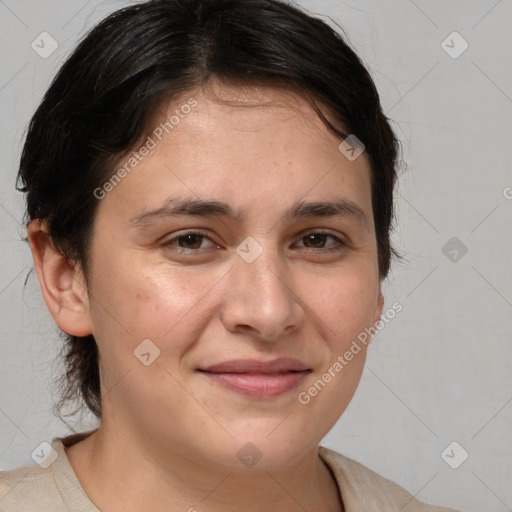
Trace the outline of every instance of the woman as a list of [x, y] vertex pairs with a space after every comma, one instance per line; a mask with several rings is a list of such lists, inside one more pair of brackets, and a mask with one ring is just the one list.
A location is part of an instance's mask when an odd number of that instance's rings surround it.
[[328, 25], [283, 2], [259, 0], [162, 0], [142, 3], [116, 12], [91, 31], [61, 69], [31, 121], [18, 174], [27, 199], [28, 237], [44, 299], [57, 325], [67, 335], [67, 385], [62, 403], [80, 397], [101, 422], [96, 430], [61, 439], [35, 453], [40, 465], [1, 473], [0, 505], [4, 511], [275, 511], [446, 511], [419, 502], [403, 489], [352, 460], [318, 445], [350, 403], [364, 366], [369, 331], [379, 322], [384, 306], [381, 283], [388, 273], [393, 252], [390, 244], [397, 141], [382, 111], [374, 84], [358, 57]]

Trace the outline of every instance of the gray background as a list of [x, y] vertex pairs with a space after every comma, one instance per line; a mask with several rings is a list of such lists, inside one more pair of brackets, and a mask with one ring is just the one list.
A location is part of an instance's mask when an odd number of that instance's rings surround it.
[[[374, 340], [360, 387], [348, 410], [322, 443], [356, 459], [406, 488], [420, 499], [471, 512], [512, 510], [512, 350], [510, 322], [512, 310], [511, 231], [512, 201], [511, 143], [512, 123], [512, 74], [510, 65], [512, 5], [511, 0], [373, 0], [303, 0], [299, 3], [312, 12], [327, 15], [345, 29], [354, 48], [369, 66], [380, 91], [385, 110], [392, 119], [404, 146], [404, 161], [397, 196], [398, 227], [393, 242], [405, 253], [406, 261], [395, 265], [385, 285], [387, 309], [397, 299], [404, 309]], [[60, 65], [85, 30], [112, 11], [129, 3], [124, 1], [74, 0], [70, 1], [0, 0], [0, 152], [0, 470], [33, 463], [30, 454], [39, 443], [68, 432], [68, 428], [50, 413], [56, 391], [51, 378], [60, 371], [55, 357], [60, 348], [58, 333], [42, 299], [35, 273], [26, 276], [33, 265], [28, 247], [19, 239], [22, 235], [23, 197], [13, 189], [24, 132], [30, 117]], [[43, 31], [49, 32], [60, 46], [48, 59], [42, 59], [30, 46]], [[469, 453], [468, 459], [457, 469], [450, 468], [440, 454], [454, 440]], [[470, 46], [457, 58], [450, 57], [441, 44], [455, 30]], [[460, 53], [462, 40], [449, 38], [445, 44]], [[449, 452], [452, 464], [461, 459], [461, 447]], [[84, 430], [92, 425], [87, 417], [75, 428]], [[453, 236], [457, 245], [442, 249]], [[463, 245], [469, 250], [461, 258]]]

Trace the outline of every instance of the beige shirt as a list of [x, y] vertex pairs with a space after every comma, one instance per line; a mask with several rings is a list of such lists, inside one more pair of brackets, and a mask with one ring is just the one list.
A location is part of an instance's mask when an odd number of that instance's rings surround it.
[[[85, 493], [72, 468], [63, 447], [70, 446], [89, 434], [85, 433], [69, 436], [61, 439], [53, 438], [52, 445], [58, 458], [45, 470], [38, 465], [18, 468], [13, 470], [0, 472], [0, 512], [100, 512]], [[384, 478], [357, 462], [329, 449], [319, 446], [319, 455], [331, 471], [338, 484], [346, 512], [457, 512], [451, 509], [427, 505], [420, 502], [398, 485]]]

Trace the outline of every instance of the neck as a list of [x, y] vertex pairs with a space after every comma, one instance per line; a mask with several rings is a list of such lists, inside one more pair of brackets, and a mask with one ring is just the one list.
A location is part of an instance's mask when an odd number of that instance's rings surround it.
[[85, 492], [102, 512], [133, 512], [143, 510], [161, 511], [180, 510], [187, 512], [242, 510], [249, 512], [295, 512], [299, 510], [313, 510], [324, 512], [343, 512], [337, 484], [326, 465], [320, 458], [316, 447], [303, 454], [290, 467], [269, 467], [259, 464], [250, 469], [246, 468], [238, 469], [209, 466], [200, 463], [167, 448], [163, 449], [146, 439], [129, 432], [116, 430], [115, 435], [110, 435], [109, 429], [103, 424], [98, 430], [86, 439], [66, 449], [69, 460]]

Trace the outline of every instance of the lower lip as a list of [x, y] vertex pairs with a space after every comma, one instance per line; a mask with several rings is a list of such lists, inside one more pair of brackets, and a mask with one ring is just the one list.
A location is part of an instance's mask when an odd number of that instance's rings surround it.
[[280, 374], [255, 374], [233, 373], [217, 373], [201, 372], [206, 376], [223, 386], [240, 394], [262, 399], [275, 397], [283, 394], [298, 386], [307, 375], [309, 375], [310, 371], [302, 371], [300, 372], [291, 372]]

